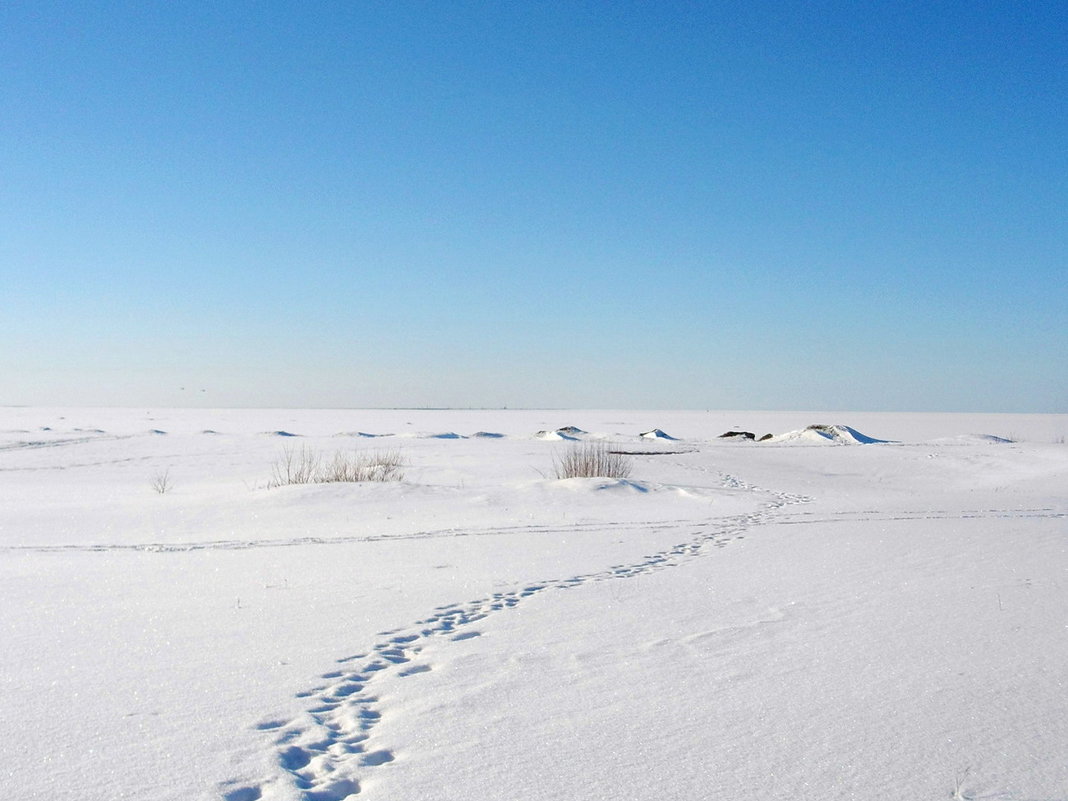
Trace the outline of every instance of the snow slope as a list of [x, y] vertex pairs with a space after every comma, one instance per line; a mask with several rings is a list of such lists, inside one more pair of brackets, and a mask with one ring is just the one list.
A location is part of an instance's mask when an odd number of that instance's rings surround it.
[[[6, 796], [23, 799], [252, 799], [717, 798], [827, 799], [1068, 798], [1067, 608], [1068, 420], [1065, 416], [889, 415], [787, 413], [0, 409], [0, 735]], [[266, 487], [283, 449], [398, 450], [406, 460], [403, 483]], [[571, 443], [537, 437], [567, 427], [638, 453], [651, 450], [641, 434], [659, 427], [679, 440], [668, 450], [635, 456], [630, 480], [552, 479], [553, 456]], [[831, 419], [860, 447], [819, 447], [800, 438], [760, 443], [716, 440], [723, 430], [796, 432]], [[151, 486], [161, 474], [171, 485], [162, 495]]]

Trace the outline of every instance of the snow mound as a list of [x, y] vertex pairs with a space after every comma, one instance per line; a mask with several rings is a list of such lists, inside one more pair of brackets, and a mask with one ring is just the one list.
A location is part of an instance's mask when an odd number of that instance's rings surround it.
[[649, 431], [641, 433], [639, 437], [646, 439], [660, 439], [674, 441], [678, 439], [667, 434], [659, 428], [655, 428]]
[[615, 497], [670, 496], [704, 502], [708, 502], [719, 496], [716, 491], [698, 487], [683, 487], [677, 485], [631, 479], [621, 479], [602, 477], [576, 477], [564, 479], [557, 479], [542, 482], [557, 491], [562, 490], [578, 494], [595, 495], [607, 498]]
[[568, 425], [557, 429], [557, 433], [567, 436], [575, 437], [576, 436], [589, 433], [573, 425]]
[[301, 435], [297, 434], [283, 430], [275, 430], [277, 431], [265, 432], [263, 433], [268, 436], [285, 437], [297, 437]]
[[554, 430], [550, 431], [546, 430], [536, 432], [533, 436], [535, 439], [551, 441], [573, 441], [577, 440], [577, 437], [564, 433], [560, 430]]
[[494, 439], [498, 439], [505, 438], [505, 434], [501, 433], [494, 432], [478, 431], [472, 435], [473, 438]]
[[628, 479], [620, 479], [593, 477], [577, 477], [555, 480], [555, 485], [577, 492], [606, 492], [632, 494], [646, 494], [652, 490], [653, 486], [647, 483]]
[[836, 444], [847, 445], [883, 443], [888, 441], [874, 438], [863, 434], [848, 426], [838, 424], [834, 425], [814, 424], [805, 428], [762, 439], [761, 441], [779, 444], [793, 443], [798, 444]]
[[379, 434], [360, 431], [354, 432], [340, 432], [334, 435], [340, 437], [346, 436], [350, 437], [367, 438], [376, 438], [394, 436], [391, 434]]
[[989, 444], [999, 445], [1006, 444], [1015, 444], [1016, 441], [1010, 438], [988, 434], [965, 434], [956, 436], [934, 439], [931, 443], [951, 445], [966, 445]]

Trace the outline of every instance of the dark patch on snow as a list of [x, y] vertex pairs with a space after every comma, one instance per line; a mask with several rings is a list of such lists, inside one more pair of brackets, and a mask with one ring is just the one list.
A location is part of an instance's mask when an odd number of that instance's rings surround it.
[[755, 440], [756, 438], [752, 432], [744, 431], [735, 431], [731, 430], [719, 435], [719, 438], [724, 439], [736, 439]]

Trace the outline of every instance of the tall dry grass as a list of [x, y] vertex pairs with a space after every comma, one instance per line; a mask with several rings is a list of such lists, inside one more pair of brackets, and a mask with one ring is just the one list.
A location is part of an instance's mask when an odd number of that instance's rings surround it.
[[267, 484], [270, 488], [283, 486], [316, 483], [347, 483], [403, 481], [403, 459], [398, 450], [349, 453], [337, 452], [332, 459], [324, 460], [320, 453], [304, 445], [298, 450], [287, 448], [274, 466], [272, 480]]
[[554, 458], [554, 472], [558, 479], [581, 477], [625, 478], [631, 474], [632, 460], [622, 453], [613, 453], [606, 443], [598, 441], [587, 441], [572, 446]]

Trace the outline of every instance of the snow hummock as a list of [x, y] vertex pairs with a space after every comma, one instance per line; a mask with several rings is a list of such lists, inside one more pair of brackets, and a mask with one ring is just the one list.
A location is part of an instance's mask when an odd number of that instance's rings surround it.
[[950, 437], [941, 437], [932, 441], [943, 444], [949, 444], [972, 445], [976, 444], [999, 445], [1013, 444], [1015, 440], [1010, 438], [991, 434], [963, 434]]
[[719, 439], [724, 440], [747, 441], [756, 441], [756, 435], [749, 431], [737, 430], [732, 429], [719, 435]]
[[574, 425], [566, 425], [557, 429], [557, 433], [567, 436], [576, 437], [588, 433], [588, 432]]
[[814, 424], [804, 428], [771, 437], [761, 441], [778, 444], [788, 443], [809, 444], [867, 444], [884, 443], [888, 440], [881, 440], [865, 435], [846, 425], [834, 424], [836, 425]]
[[538, 430], [533, 436], [535, 439], [551, 441], [574, 441], [579, 438], [561, 430]]
[[659, 428], [654, 428], [654, 429], [641, 433], [639, 437], [646, 439], [658, 439], [674, 441], [678, 438], [669, 435]]

